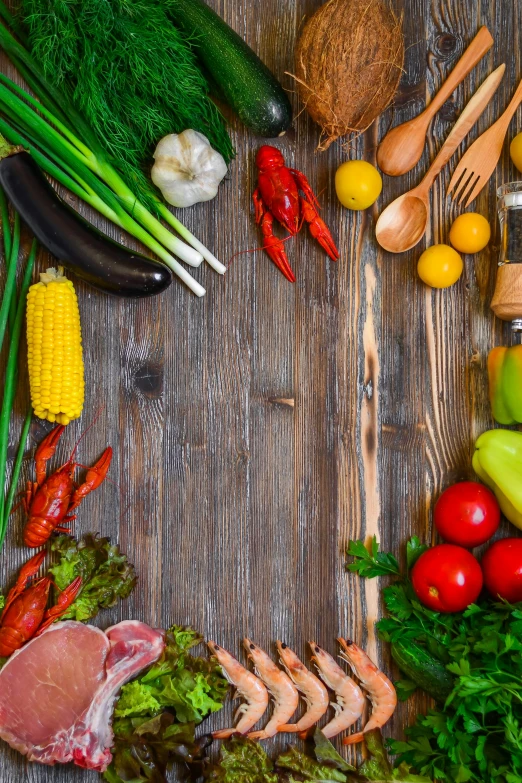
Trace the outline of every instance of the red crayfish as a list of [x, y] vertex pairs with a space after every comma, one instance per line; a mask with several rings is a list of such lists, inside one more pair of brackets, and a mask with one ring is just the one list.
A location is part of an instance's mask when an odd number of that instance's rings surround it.
[[24, 531], [24, 543], [29, 547], [37, 547], [46, 543], [53, 531], [70, 532], [61, 524], [73, 521], [77, 517], [69, 513], [79, 506], [83, 499], [103, 482], [108, 471], [112, 457], [112, 447], [107, 447], [98, 461], [88, 470], [85, 481], [78, 486], [73, 480], [73, 474], [77, 464], [74, 460], [75, 447], [69, 460], [53, 474], [46, 479], [46, 462], [54, 456], [58, 440], [65, 429], [64, 425], [59, 425], [47, 435], [37, 449], [35, 454], [36, 482], [28, 482], [25, 497], [23, 502], [28, 518]]
[[30, 559], [21, 569], [16, 583], [7, 596], [6, 603], [0, 619], [0, 657], [8, 657], [33, 637], [40, 635], [49, 625], [62, 616], [77, 596], [82, 584], [82, 578], [78, 577], [64, 590], [60, 593], [57, 604], [46, 610], [50, 587], [52, 583], [50, 577], [44, 577], [34, 581], [32, 585], [28, 586], [29, 581], [36, 575], [45, 557], [45, 551], [41, 551]]
[[[275, 217], [293, 237], [300, 230], [303, 220], [308, 223], [310, 232], [325, 250], [332, 260], [339, 259], [339, 252], [326, 225], [318, 213], [319, 204], [305, 175], [300, 171], [286, 167], [283, 156], [277, 148], [265, 145], [259, 149], [256, 158], [256, 164], [259, 170], [258, 185], [253, 194], [256, 223], [260, 224], [263, 235], [263, 246], [271, 259], [289, 281], [294, 282], [296, 278], [291, 268], [283, 246], [283, 241], [273, 235], [273, 218]], [[301, 190], [305, 197], [299, 195]]]

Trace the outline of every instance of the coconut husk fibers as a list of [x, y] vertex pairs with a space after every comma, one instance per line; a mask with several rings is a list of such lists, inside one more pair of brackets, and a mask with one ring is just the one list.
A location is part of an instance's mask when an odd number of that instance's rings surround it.
[[296, 79], [298, 91], [308, 113], [321, 127], [322, 131], [318, 148], [325, 150], [336, 139], [350, 133], [364, 131], [392, 101], [401, 77], [404, 58], [404, 41], [402, 33], [402, 19], [398, 19], [388, 5], [381, 0], [328, 0], [306, 23], [296, 47]]

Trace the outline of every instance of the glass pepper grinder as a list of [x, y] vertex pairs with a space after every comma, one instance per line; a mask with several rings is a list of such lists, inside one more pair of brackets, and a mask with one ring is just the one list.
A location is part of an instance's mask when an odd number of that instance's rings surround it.
[[497, 190], [498, 202], [498, 212], [501, 230], [501, 248], [496, 286], [491, 306], [496, 316], [504, 321], [511, 321], [513, 332], [522, 332], [522, 182], [506, 183]]

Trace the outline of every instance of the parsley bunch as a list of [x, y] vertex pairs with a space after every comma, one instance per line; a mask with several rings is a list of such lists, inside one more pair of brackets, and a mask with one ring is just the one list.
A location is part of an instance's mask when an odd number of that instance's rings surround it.
[[[369, 552], [362, 542], [350, 542], [347, 553], [356, 559], [347, 565], [348, 569], [368, 577], [393, 574], [398, 579], [382, 591], [388, 616], [378, 622], [377, 627], [380, 637], [389, 642], [411, 640], [423, 647], [455, 677], [453, 689], [443, 706], [430, 710], [426, 716], [418, 716], [415, 724], [406, 730], [406, 742], [391, 740], [389, 746], [392, 752], [399, 754], [398, 762], [407, 762], [423, 774], [442, 782], [455, 783], [520, 783], [522, 779], [522, 604], [515, 605], [484, 599], [460, 613], [442, 614], [429, 610], [418, 601], [408, 576], [411, 567], [426, 548], [415, 537], [407, 543], [407, 570], [402, 573], [395, 558], [379, 551], [375, 537]], [[406, 697], [416, 688], [412, 682], [397, 683], [399, 696]]]

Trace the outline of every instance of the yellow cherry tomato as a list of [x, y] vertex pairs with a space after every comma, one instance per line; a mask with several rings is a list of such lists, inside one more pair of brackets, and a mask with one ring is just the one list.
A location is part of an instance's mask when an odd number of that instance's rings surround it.
[[363, 160], [352, 160], [344, 163], [338, 168], [335, 177], [335, 185], [337, 196], [342, 205], [352, 210], [363, 210], [369, 207], [376, 201], [382, 190], [382, 178], [377, 169], [371, 164]]
[[469, 254], [477, 253], [486, 247], [491, 237], [491, 229], [488, 220], [483, 216], [477, 213], [470, 212], [463, 214], [456, 218], [451, 227], [449, 237], [451, 243], [455, 249], [462, 253]]
[[510, 147], [510, 154], [512, 161], [517, 169], [522, 173], [522, 132], [513, 138]]
[[463, 264], [461, 256], [450, 245], [439, 244], [430, 247], [424, 251], [419, 259], [417, 268], [419, 276], [427, 285], [436, 288], [446, 288], [457, 282], [461, 275], [463, 270]]

